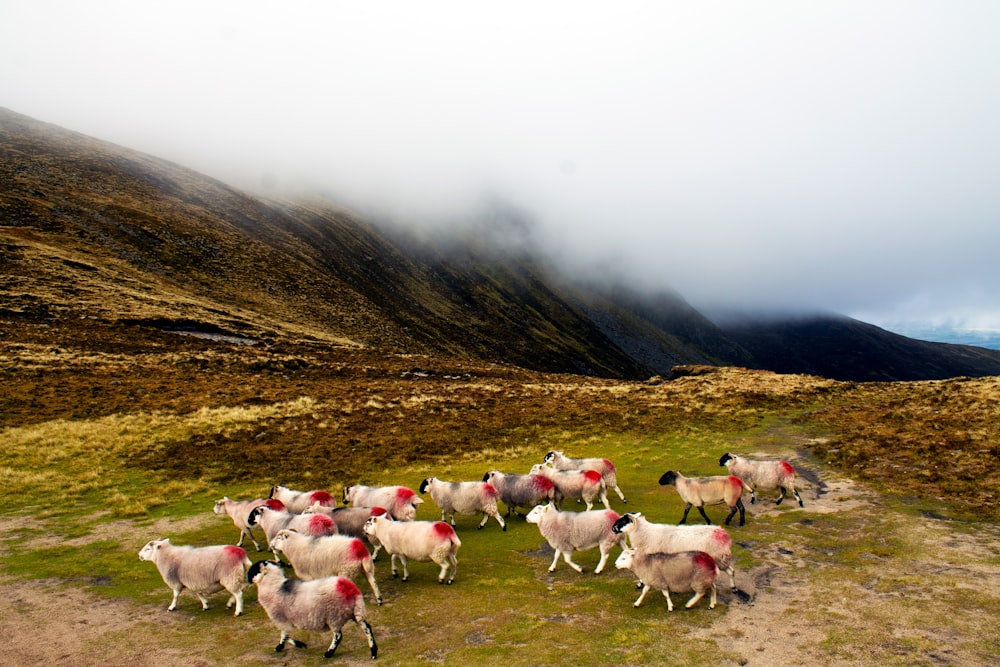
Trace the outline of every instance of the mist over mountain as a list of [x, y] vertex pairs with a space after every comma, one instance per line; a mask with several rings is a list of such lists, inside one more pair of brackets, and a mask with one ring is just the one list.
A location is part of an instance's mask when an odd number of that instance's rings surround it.
[[442, 355], [511, 364], [537, 370], [637, 379], [670, 374], [676, 365], [732, 365], [853, 380], [903, 380], [1000, 374], [1000, 351], [916, 341], [844, 317], [753, 319], [715, 324], [669, 288], [639, 289], [613, 277], [583, 280], [536, 247], [530, 215], [499, 199], [480, 217], [460, 226], [461, 232], [408, 228], [405, 224], [379, 225], [324, 198], [270, 199], [254, 196], [180, 166], [0, 109], [0, 317], [7, 342], [26, 344], [76, 344], [109, 349], [123, 345], [150, 345], [177, 330], [206, 332], [267, 344], [343, 345], [395, 354]]

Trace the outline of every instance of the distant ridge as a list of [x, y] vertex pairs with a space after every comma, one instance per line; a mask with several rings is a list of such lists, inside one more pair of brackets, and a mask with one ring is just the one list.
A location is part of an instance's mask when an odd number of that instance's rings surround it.
[[524, 248], [499, 253], [474, 237], [418, 241], [372, 223], [328, 201], [276, 201], [253, 196], [181, 166], [0, 109], [0, 341], [110, 349], [156, 345], [174, 330], [203, 331], [219, 341], [351, 346], [393, 354], [438, 355], [511, 364], [531, 369], [618, 378], [669, 377], [674, 366], [689, 364], [732, 365], [855, 380], [903, 380], [1000, 374], [1000, 351], [915, 341], [854, 320], [836, 317], [752, 321], [719, 327], [668, 289], [650, 295], [624, 285], [578, 284], [555, 272], [542, 255]]

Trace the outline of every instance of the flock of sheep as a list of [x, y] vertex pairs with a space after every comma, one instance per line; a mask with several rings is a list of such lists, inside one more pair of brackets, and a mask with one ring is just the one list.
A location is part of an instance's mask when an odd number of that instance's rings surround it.
[[[455, 514], [483, 514], [480, 529], [492, 518], [506, 531], [497, 503], [506, 505], [506, 517], [521, 508], [555, 552], [549, 571], [555, 570], [560, 557], [578, 573], [584, 570], [571, 559], [574, 552], [600, 548], [600, 559], [594, 574], [602, 572], [614, 545], [623, 549], [614, 566], [634, 572], [643, 591], [633, 605], [638, 607], [650, 589], [663, 591], [669, 611], [674, 611], [670, 592], [695, 594], [684, 606], [690, 608], [708, 592], [710, 609], [716, 607], [716, 577], [721, 570], [729, 574], [731, 589], [737, 591], [729, 535], [724, 528], [712, 525], [703, 507], [723, 503], [730, 509], [726, 525], [739, 510], [741, 526], [746, 518], [741, 498], [745, 489], [755, 503], [757, 491], [779, 491], [778, 505], [790, 491], [802, 507], [803, 500], [795, 488], [796, 470], [785, 461], [752, 461], [728, 452], [719, 461], [731, 474], [689, 479], [677, 471], [667, 471], [660, 479], [660, 485], [674, 485], [685, 505], [682, 525], [692, 507], [697, 507], [707, 525], [692, 526], [651, 523], [639, 513], [618, 514], [610, 508], [606, 492], [610, 489], [627, 502], [617, 483], [615, 465], [603, 458], [574, 459], [552, 450], [527, 475], [487, 471], [482, 481], [448, 482], [430, 476], [419, 485], [419, 493], [428, 494], [441, 511], [441, 521], [419, 521], [414, 518], [423, 498], [407, 486], [347, 486], [343, 493], [344, 508], [326, 491], [297, 491], [275, 485], [268, 498], [240, 501], [223, 498], [215, 503], [214, 514], [230, 516], [241, 535], [236, 545], [198, 547], [172, 545], [169, 539], [149, 541], [139, 552], [140, 560], [153, 562], [174, 595], [168, 610], [175, 610], [180, 592], [189, 588], [208, 609], [207, 595], [223, 590], [231, 593], [227, 608], [234, 606], [236, 617], [243, 612], [243, 590], [256, 584], [258, 601], [282, 634], [274, 651], [282, 651], [287, 643], [300, 648], [306, 645], [290, 637], [292, 630], [334, 633], [325, 657], [331, 657], [342, 639], [342, 628], [351, 619], [362, 629], [374, 660], [378, 651], [361, 592], [354, 580], [363, 574], [378, 605], [383, 603], [372, 563], [383, 548], [389, 555], [393, 578], [398, 576], [397, 561], [402, 564], [404, 582], [409, 578], [408, 561], [433, 562], [440, 566], [439, 583], [454, 583], [461, 541], [454, 530]], [[242, 546], [246, 537], [261, 551], [252, 529], [261, 530], [275, 559], [252, 563]], [[563, 511], [564, 500], [577, 500], [586, 504], [586, 511]], [[279, 556], [284, 556], [297, 578], [287, 578]], [[592, 509], [597, 500], [605, 509]]]

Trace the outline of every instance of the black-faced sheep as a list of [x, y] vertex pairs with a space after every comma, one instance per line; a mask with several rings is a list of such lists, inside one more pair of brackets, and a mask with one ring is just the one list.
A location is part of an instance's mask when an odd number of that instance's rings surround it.
[[709, 554], [701, 551], [689, 551], [674, 553], [657, 553], [645, 554], [639, 553], [633, 548], [625, 548], [614, 564], [618, 569], [630, 569], [643, 583], [642, 593], [632, 606], [639, 607], [649, 590], [655, 588], [662, 591], [666, 599], [669, 613], [673, 611], [673, 605], [669, 593], [673, 591], [678, 593], [692, 591], [696, 594], [684, 606], [690, 609], [707, 591], [711, 593], [709, 606], [714, 610], [717, 600], [715, 581], [719, 571], [714, 560]]
[[414, 519], [417, 511], [417, 506], [425, 502], [411, 489], [404, 486], [374, 486], [355, 485], [345, 487], [343, 494], [343, 500], [345, 504], [350, 504], [355, 507], [380, 507], [385, 509], [393, 519], [400, 521], [409, 521]]
[[758, 461], [747, 459], [732, 453], [726, 453], [720, 459], [719, 464], [728, 468], [730, 474], [740, 478], [751, 495], [751, 504], [756, 503], [756, 490], [767, 491], [780, 490], [780, 494], [775, 504], [780, 505], [785, 498], [787, 492], [790, 491], [798, 502], [800, 507], [804, 507], [803, 500], [795, 487], [796, 471], [794, 467], [786, 461], [780, 460]]
[[696, 507], [708, 524], [712, 524], [704, 509], [705, 505], [726, 504], [730, 510], [724, 524], [728, 525], [738, 510], [740, 514], [740, 526], [745, 525], [745, 507], [742, 502], [743, 482], [734, 475], [687, 478], [677, 471], [666, 471], [659, 479], [659, 485], [674, 485], [685, 504], [684, 514], [680, 523], [685, 524], [692, 506]]
[[272, 548], [277, 552], [284, 553], [298, 576], [306, 580], [316, 579], [334, 575], [345, 576], [354, 579], [360, 574], [364, 575], [372, 589], [376, 601], [380, 606], [383, 600], [375, 579], [374, 566], [371, 556], [364, 544], [359, 538], [339, 535], [319, 536], [304, 535], [293, 530], [284, 529], [278, 532], [272, 540]]
[[270, 498], [278, 500], [284, 504], [287, 511], [293, 513], [302, 513], [306, 507], [318, 503], [323, 506], [336, 507], [336, 499], [328, 492], [324, 490], [298, 491], [283, 486], [277, 485], [271, 488]]
[[290, 631], [297, 629], [314, 632], [333, 631], [333, 640], [324, 655], [327, 659], [333, 656], [342, 638], [342, 627], [352, 619], [362, 630], [368, 642], [371, 658], [376, 659], [378, 650], [372, 629], [366, 618], [366, 609], [360, 589], [348, 578], [337, 576], [309, 581], [286, 578], [280, 562], [262, 561], [252, 565], [246, 580], [257, 585], [258, 600], [270, 619], [281, 631], [279, 642], [275, 648], [276, 653], [283, 651], [286, 643], [291, 642], [296, 648], [306, 648], [306, 643], [290, 638]]
[[487, 482], [448, 482], [432, 477], [424, 479], [419, 488], [420, 493], [428, 493], [441, 510], [441, 521], [446, 520], [446, 514], [450, 514], [450, 524], [455, 527], [455, 513], [466, 515], [482, 513], [484, 517], [477, 528], [482, 529], [490, 517], [494, 517], [504, 532], [506, 528], [504, 520], [499, 514], [497, 504], [499, 493], [493, 485]]
[[543, 463], [547, 463], [557, 470], [595, 470], [601, 473], [608, 489], [613, 489], [619, 496], [623, 503], [627, 501], [624, 494], [618, 485], [615, 465], [609, 460], [605, 458], [572, 458], [565, 456], [562, 451], [552, 450], [547, 453], [543, 459]]
[[549, 568], [550, 572], [554, 571], [561, 554], [567, 564], [579, 573], [583, 573], [584, 569], [570, 559], [574, 551], [583, 551], [599, 547], [601, 556], [594, 573], [599, 574], [605, 566], [611, 549], [621, 541], [621, 535], [613, 532], [612, 527], [620, 517], [614, 510], [592, 510], [581, 512], [561, 512], [552, 504], [535, 506], [525, 518], [530, 523], [537, 524], [541, 534], [556, 552]]
[[391, 556], [392, 577], [397, 577], [396, 559], [399, 558], [403, 567], [403, 581], [408, 581], [408, 559], [423, 562], [432, 561], [440, 565], [441, 569], [438, 579], [439, 583], [453, 584], [457, 568], [457, 559], [456, 554], [461, 542], [451, 525], [441, 521], [397, 521], [386, 515], [372, 517], [366, 522], [365, 531], [382, 545]]
[[237, 501], [225, 497], [215, 502], [213, 513], [217, 515], [226, 515], [230, 516], [234, 524], [240, 531], [240, 536], [236, 546], [242, 546], [244, 537], [249, 537], [258, 552], [262, 549], [253, 535], [251, 525], [247, 522], [250, 513], [256, 508], [263, 505], [279, 510], [284, 509], [284, 505], [279, 501], [268, 498], [264, 498], [242, 501]]
[[251, 562], [242, 548], [232, 545], [200, 547], [172, 545], [169, 539], [149, 541], [138, 553], [139, 560], [154, 562], [163, 580], [174, 593], [168, 611], [176, 610], [179, 594], [186, 587], [201, 600], [203, 611], [209, 608], [206, 596], [224, 589], [231, 594], [227, 609], [235, 605], [235, 616], [241, 615], [243, 610], [243, 590], [247, 585], [246, 574]]
[[545, 476], [552, 481], [563, 498], [573, 500], [584, 500], [587, 510], [592, 510], [595, 499], [599, 499], [607, 510], [611, 510], [606, 493], [606, 484], [601, 474], [593, 470], [556, 470], [549, 466], [541, 464], [534, 464], [528, 474]]
[[553, 502], [561, 501], [561, 496], [557, 496], [557, 492], [554, 483], [549, 479], [542, 475], [504, 473], [497, 470], [490, 470], [484, 476], [482, 481], [491, 483], [499, 493], [499, 498], [508, 508], [505, 516], [509, 517], [512, 511], [517, 512], [517, 508], [524, 508], [528, 510], [546, 501]]

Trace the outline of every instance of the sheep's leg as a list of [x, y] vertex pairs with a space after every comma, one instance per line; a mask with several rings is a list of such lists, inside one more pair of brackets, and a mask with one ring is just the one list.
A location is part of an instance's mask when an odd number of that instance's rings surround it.
[[700, 592], [696, 592], [694, 596], [685, 604], [685, 608], [690, 608], [700, 600], [704, 596], [704, 591]]
[[744, 527], [745, 523], [745, 506], [742, 501], [742, 499], [737, 499], [737, 506], [739, 510], [740, 514], [740, 521], [739, 525]]
[[668, 607], [668, 612], [673, 612], [673, 606], [671, 598], [669, 594], [669, 590], [664, 588], [662, 592], [666, 600]]
[[678, 524], [685, 524], [687, 520], [690, 509], [694, 506], [690, 503], [685, 503], [684, 513], [682, 519]]
[[450, 525], [453, 527], [457, 526], [456, 525], [455, 512], [451, 512], [451, 516]]
[[703, 505], [699, 505], [697, 508], [698, 510], [705, 520], [706, 524], [711, 525], [712, 523], [710, 519], [706, 513]]
[[[454, 581], [455, 576], [457, 569], [457, 558], [454, 553], [449, 553], [444, 560], [440, 563], [441, 567], [441, 571], [439, 575], [439, 583], [451, 585]], [[450, 570], [450, 578], [448, 576]]]
[[371, 557], [373, 561], [376, 559], [383, 545], [379, 544], [375, 544], [373, 550], [372, 555]]
[[177, 607], [178, 600], [180, 592], [183, 590], [183, 585], [178, 588], [172, 589], [172, 593], [173, 595], [171, 604], [168, 607], [168, 611], [174, 611]]
[[627, 503], [627, 501], [624, 494], [620, 488], [616, 483], [613, 487], [613, 489], [619, 496], [623, 503]]
[[304, 649], [308, 646], [303, 642], [294, 639], [290, 637], [287, 631], [283, 630], [278, 643], [275, 648], [275, 652], [283, 652], [286, 643], [291, 643], [294, 647]]
[[744, 480], [744, 488], [750, 491], [751, 499], [751, 504], [755, 504], [757, 499], [754, 487], [749, 484]]
[[776, 502], [776, 505], [780, 505], [785, 498], [786, 494], [786, 490], [785, 487], [779, 487], [779, 492], [780, 490], [779, 496]]
[[371, 658], [376, 659], [377, 657], [378, 649], [371, 626], [365, 619], [355, 619], [357, 623], [365, 635], [370, 649]]
[[567, 551], [563, 553], [564, 561], [576, 571], [583, 574], [584, 570], [582, 567], [571, 560], [572, 551]]
[[403, 569], [403, 574], [402, 581], [408, 581], [408, 561], [405, 555], [399, 554], [399, 560], [401, 561]]
[[324, 654], [324, 658], [332, 658], [339, 644], [342, 639], [342, 630], [336, 630], [333, 635], [332, 641], [328, 649]]
[[397, 556], [396, 554], [391, 554], [390, 561], [391, 567], [391, 571], [393, 578], [397, 578], [398, 576], [397, 568], [396, 564]]
[[591, 509], [592, 511], [593, 505], [592, 498], [584, 498], [584, 500], [586, 504], [586, 510], [590, 511]]
[[605, 566], [609, 556], [610, 552], [610, 546], [606, 552], [602, 547], [601, 552], [601, 556], [598, 564], [594, 571], [594, 574], [598, 574], [602, 572]]
[[489, 518], [489, 514], [488, 514], [484, 512], [482, 521], [478, 524], [478, 529], [482, 529], [486, 524]]
[[201, 602], [203, 611], [208, 610], [209, 606], [208, 599], [203, 594], [196, 593], [196, 595]]
[[383, 600], [374, 575], [374, 567], [369, 560], [366, 564], [368, 566], [364, 568], [364, 574], [373, 592], [373, 594], [378, 605], [382, 604]]
[[640, 583], [641, 587], [642, 587], [642, 591], [638, 599], [634, 603], [633, 605], [636, 609], [640, 606], [643, 600], [650, 589], [651, 586]]
[[602, 490], [600, 493], [600, 499], [603, 504], [607, 510], [611, 510], [611, 508], [607, 496], [606, 491]]
[[231, 599], [227, 605], [227, 609], [231, 607], [235, 602], [235, 611], [234, 616], [240, 616], [243, 611], [243, 592], [244, 591], [240, 590], [233, 593]]
[[717, 589], [714, 581], [711, 587], [710, 604], [710, 609], [714, 609], [717, 603]]
[[735, 580], [735, 570], [733, 566], [729, 565], [725, 570], [730, 577], [731, 585], [731, 590], [735, 592], [738, 590]]
[[802, 498], [793, 485], [792, 487], [790, 487], [794, 497], [798, 502], [800, 507], [804, 507], [804, 503]]
[[553, 572], [555, 569], [561, 553], [560, 549], [556, 549], [553, 560], [549, 568], [549, 572]]

